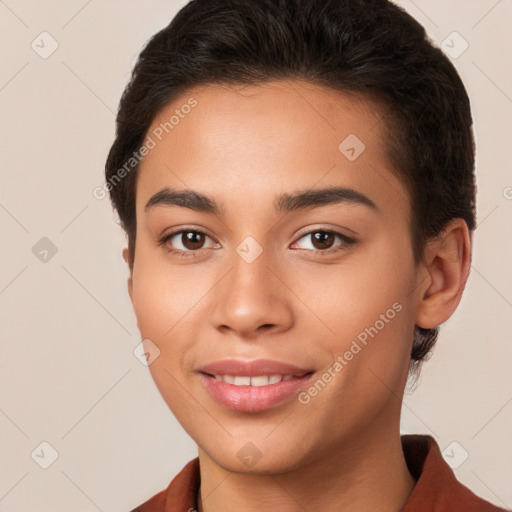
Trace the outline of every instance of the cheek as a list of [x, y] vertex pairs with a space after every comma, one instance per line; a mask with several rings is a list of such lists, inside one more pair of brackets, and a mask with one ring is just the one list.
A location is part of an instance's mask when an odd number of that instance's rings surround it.
[[132, 280], [133, 284], [133, 306], [142, 339], [150, 339], [160, 351], [158, 358], [148, 367], [157, 386], [163, 394], [170, 389], [174, 390], [180, 388], [176, 381], [182, 381], [187, 378], [189, 372], [194, 365], [193, 357], [196, 353], [195, 342], [204, 337], [200, 331], [211, 314], [207, 309], [214, 292], [215, 276], [205, 267], [203, 271], [195, 270], [189, 265], [172, 265], [148, 254], [146, 259], [139, 258], [134, 268]]
[[166, 282], [163, 276], [157, 277], [144, 272], [143, 274], [134, 275], [133, 280], [133, 305], [142, 337], [153, 338], [161, 342], [165, 339], [167, 333], [173, 326], [179, 317], [184, 315], [185, 311], [181, 307], [182, 302], [175, 299], [180, 296], [180, 286], [174, 283], [172, 289]]
[[312, 308], [329, 328], [331, 333], [326, 330], [322, 348], [330, 354], [331, 365], [341, 358], [343, 378], [337, 379], [339, 400], [346, 400], [347, 392], [354, 397], [354, 404], [381, 400], [392, 388], [398, 395], [403, 380], [407, 373], [414, 331], [414, 306], [411, 302], [411, 290], [414, 282], [415, 268], [411, 253], [405, 250], [396, 252], [393, 243], [379, 245], [379, 249], [362, 252], [348, 264], [321, 270], [327, 273], [324, 277], [317, 273], [315, 279], [303, 281], [304, 287], [300, 293], [313, 289], [313, 284], [322, 282], [322, 292], [315, 295], [315, 302]]
[[170, 266], [161, 261], [139, 258], [134, 268], [132, 280], [133, 284], [133, 289], [132, 293], [134, 310], [142, 336], [155, 339], [159, 343], [164, 344], [175, 337], [175, 333], [183, 331], [194, 315], [197, 308], [201, 309], [201, 300], [208, 289], [208, 281], [198, 276], [198, 273], [190, 270], [191, 266]]
[[148, 368], [156, 386], [167, 405], [185, 429], [189, 432], [190, 411], [194, 409], [194, 402], [184, 386], [186, 368], [190, 367], [187, 356], [193, 348], [193, 340], [197, 339], [196, 326], [193, 321], [194, 315], [201, 309], [200, 299], [206, 293], [195, 287], [191, 287], [187, 279], [175, 272], [170, 276], [169, 271], [153, 265], [146, 265], [141, 264], [133, 273], [133, 306], [142, 339], [149, 339], [157, 347], [158, 355]]
[[[381, 240], [377, 238], [372, 244], [357, 252], [347, 255], [346, 260], [334, 265], [314, 265], [302, 263], [292, 271], [295, 275], [288, 278], [293, 284], [293, 289], [310, 311], [305, 313], [320, 326], [328, 338], [335, 340], [335, 344], [342, 340], [350, 340], [376, 324], [379, 331], [391, 331], [390, 324], [395, 328], [405, 320], [409, 321], [412, 316], [405, 308], [410, 303], [415, 271], [412, 255], [406, 250], [398, 251], [388, 235]], [[399, 315], [396, 309], [401, 309]]]

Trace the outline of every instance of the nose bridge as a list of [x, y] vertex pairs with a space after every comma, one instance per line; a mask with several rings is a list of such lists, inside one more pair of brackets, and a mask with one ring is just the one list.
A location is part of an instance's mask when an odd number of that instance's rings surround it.
[[290, 322], [292, 317], [286, 289], [273, 274], [276, 272], [272, 254], [252, 237], [246, 237], [236, 248], [232, 256], [231, 263], [232, 269], [220, 285], [218, 298], [213, 319], [217, 327], [225, 326], [244, 335], [249, 335], [261, 326], [272, 326], [276, 329], [284, 328]]
[[244, 242], [239, 245], [233, 258], [233, 267], [232, 284], [235, 289], [230, 291], [234, 297], [238, 289], [241, 295], [249, 298], [260, 299], [264, 299], [272, 294], [272, 290], [269, 284], [269, 280], [271, 273], [268, 267], [271, 265], [272, 257], [269, 252], [260, 246], [256, 247], [253, 242]]

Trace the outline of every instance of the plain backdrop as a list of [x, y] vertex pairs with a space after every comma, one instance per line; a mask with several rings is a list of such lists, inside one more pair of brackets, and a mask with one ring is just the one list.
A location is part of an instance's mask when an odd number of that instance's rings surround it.
[[[103, 183], [104, 161], [113, 139], [115, 111], [139, 51], [148, 38], [167, 24], [185, 1], [7, 0], [0, 2], [2, 61], [0, 72], [1, 156], [0, 220], [2, 232], [0, 275], [1, 322], [0, 387], [0, 510], [8, 512], [128, 511], [164, 488], [185, 463], [197, 455], [196, 446], [172, 416], [153, 383], [148, 370], [133, 353], [140, 340], [126, 289], [127, 270], [120, 253], [126, 242], [107, 199], [97, 200], [91, 192]], [[512, 508], [512, 390], [510, 373], [512, 312], [512, 184], [510, 143], [512, 139], [512, 84], [510, 67], [512, 8], [510, 1], [460, 0], [402, 0], [398, 3], [424, 25], [433, 41], [451, 55], [472, 100], [477, 148], [478, 217], [471, 275], [458, 311], [443, 327], [434, 357], [424, 366], [418, 388], [404, 397], [402, 432], [432, 434], [455, 466], [456, 476], [480, 496], [503, 507]]]

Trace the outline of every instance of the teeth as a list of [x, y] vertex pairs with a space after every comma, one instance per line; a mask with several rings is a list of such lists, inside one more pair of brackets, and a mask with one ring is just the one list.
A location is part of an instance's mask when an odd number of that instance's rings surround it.
[[257, 376], [253, 377], [247, 376], [216, 375], [215, 375], [214, 376], [217, 381], [223, 381], [227, 383], [239, 386], [265, 386], [271, 384], [276, 384], [282, 381], [287, 381], [300, 376], [286, 375]]
[[269, 377], [267, 376], [258, 376], [256, 377], [252, 377], [250, 380], [250, 384], [253, 386], [264, 386], [269, 384]]
[[251, 378], [247, 376], [236, 376], [235, 375], [233, 384], [237, 385], [238, 386], [247, 386], [251, 385]]

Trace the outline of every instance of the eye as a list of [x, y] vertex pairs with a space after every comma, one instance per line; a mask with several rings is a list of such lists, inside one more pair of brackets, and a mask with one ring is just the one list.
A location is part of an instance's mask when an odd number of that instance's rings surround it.
[[[199, 230], [183, 229], [166, 235], [159, 241], [159, 245], [166, 245], [169, 252], [175, 253], [185, 257], [190, 256], [194, 256], [194, 253], [209, 247], [205, 247], [204, 246], [206, 239], [213, 240], [205, 233]], [[215, 248], [215, 243], [214, 245], [209, 248]]]
[[[355, 240], [335, 231], [318, 229], [317, 230], [311, 231], [301, 236], [299, 240], [305, 239], [310, 241], [310, 247], [298, 247], [301, 249], [312, 250], [317, 253], [330, 253], [345, 249], [352, 244], [355, 243]], [[337, 246], [333, 246], [337, 238], [340, 242]], [[297, 241], [294, 245], [297, 245]]]
[[[217, 248], [221, 245], [213, 241], [212, 238], [202, 231], [193, 229], [181, 229], [181, 230], [170, 233], [159, 240], [158, 244], [166, 246], [167, 251], [178, 255], [182, 257], [195, 257], [200, 251], [210, 248]], [[309, 236], [310, 247], [298, 247], [300, 249], [312, 251], [318, 254], [330, 254], [347, 248], [356, 242], [355, 240], [335, 231], [329, 230], [318, 229], [304, 234], [298, 240], [308, 240]], [[205, 247], [205, 242], [210, 239], [213, 243], [209, 247]], [[292, 249], [297, 246], [298, 242], [292, 245]], [[339, 241], [338, 245], [334, 245], [337, 238]]]

